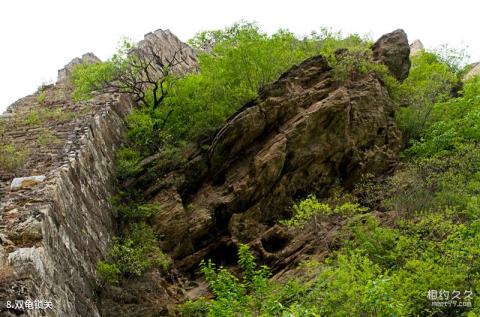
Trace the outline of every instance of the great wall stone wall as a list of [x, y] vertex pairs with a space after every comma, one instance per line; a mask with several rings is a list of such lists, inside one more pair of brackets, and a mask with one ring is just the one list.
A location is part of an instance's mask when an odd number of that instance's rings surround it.
[[[29, 316], [99, 316], [94, 297], [96, 263], [105, 256], [107, 246], [114, 231], [113, 217], [110, 199], [114, 192], [115, 177], [114, 168], [114, 157], [116, 149], [120, 146], [125, 125], [124, 118], [132, 106], [130, 99], [119, 95], [100, 96], [90, 101], [75, 103], [71, 101], [64, 77], [59, 76], [59, 84], [42, 87], [35, 94], [21, 99], [12, 105], [3, 116], [0, 143], [3, 163], [0, 175], [0, 316], [16, 316], [23, 313]], [[18, 182], [19, 188], [10, 187], [14, 177], [46, 176], [41, 182]], [[58, 74], [68, 73], [65, 69]]]
[[[111, 199], [115, 192], [116, 178], [114, 168], [115, 152], [123, 143], [126, 116], [134, 105], [128, 96], [114, 94], [98, 96], [89, 101], [73, 102], [70, 96], [71, 88], [69, 77], [74, 66], [84, 62], [96, 62], [100, 60], [89, 52], [80, 58], [76, 58], [59, 71], [56, 84], [42, 86], [36, 93], [18, 100], [0, 118], [0, 316], [100, 316], [95, 294], [97, 279], [95, 270], [97, 262], [105, 257], [111, 237], [116, 233]], [[150, 42], [167, 58], [178, 51], [188, 63], [186, 68], [173, 69], [179, 74], [197, 68], [195, 51], [168, 31], [159, 30], [147, 34], [139, 44]]]
[[[105, 255], [114, 227], [111, 203], [115, 183], [114, 160], [115, 151], [120, 146], [125, 125], [124, 118], [132, 105], [128, 98], [113, 95], [98, 97], [88, 102], [73, 103], [61, 87], [49, 86], [31, 96], [22, 99], [10, 107], [3, 120], [4, 130], [1, 140], [2, 146], [13, 146], [17, 151], [28, 151], [25, 163], [14, 171], [2, 171], [0, 215], [0, 316], [14, 316], [22, 311], [29, 316], [99, 316], [94, 298], [95, 276], [95, 264]], [[15, 176], [27, 176], [44, 175], [46, 180], [38, 183], [25, 182], [18, 190], [12, 191], [9, 184]], [[50, 142], [41, 139], [46, 133], [51, 138]], [[45, 307], [51, 303], [53, 308]]]

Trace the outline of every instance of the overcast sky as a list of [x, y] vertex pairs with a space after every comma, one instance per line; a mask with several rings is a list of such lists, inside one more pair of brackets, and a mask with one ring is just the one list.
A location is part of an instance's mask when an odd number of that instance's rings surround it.
[[137, 41], [146, 33], [161, 28], [170, 30], [185, 41], [201, 30], [224, 27], [242, 19], [257, 22], [266, 32], [272, 32], [283, 26], [300, 35], [325, 26], [348, 33], [370, 34], [373, 39], [400, 27], [407, 32], [410, 41], [420, 38], [427, 48], [434, 48], [446, 43], [453, 47], [467, 47], [472, 61], [480, 60], [480, 43], [477, 1], [467, 0], [445, 1], [398, 0], [394, 1], [356, 0], [331, 0], [327, 1], [291, 0], [287, 1], [245, 0], [224, 1], [202, 0], [136, 0], [126, 1], [95, 0], [69, 1], [37, 0], [0, 0], [0, 38], [1, 42], [0, 59], [0, 112], [20, 97], [33, 93], [42, 82], [55, 81], [58, 70], [75, 57], [90, 51], [102, 59], [108, 58], [114, 51], [120, 38], [126, 36]]

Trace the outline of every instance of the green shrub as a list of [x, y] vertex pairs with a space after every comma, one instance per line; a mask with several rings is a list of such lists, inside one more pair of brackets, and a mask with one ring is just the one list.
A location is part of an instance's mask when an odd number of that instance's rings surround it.
[[116, 65], [113, 59], [105, 62], [85, 64], [81, 64], [75, 67], [71, 75], [71, 81], [74, 87], [72, 95], [73, 100], [78, 101], [92, 98], [99, 87], [105, 82], [112, 80], [116, 73]]
[[450, 47], [445, 43], [438, 48], [433, 51], [440, 61], [448, 66], [450, 71], [458, 75], [460, 78], [466, 67], [467, 62], [470, 57], [465, 47], [461, 48], [454, 48]]
[[[167, 145], [176, 146], [181, 143], [208, 137], [222, 123], [246, 103], [257, 97], [258, 90], [263, 86], [275, 80], [290, 67], [314, 55], [323, 54], [336, 66], [338, 78], [356, 73], [365, 74], [369, 70], [379, 71], [388, 83], [385, 67], [369, 62], [365, 55], [371, 42], [356, 35], [345, 37], [324, 29], [320, 32], [300, 40], [287, 30], [281, 30], [271, 35], [264, 33], [253, 23], [242, 22], [221, 30], [206, 31], [196, 35], [190, 42], [195, 47], [207, 48], [209, 52], [198, 56], [199, 72], [168, 81], [168, 92], [159, 107], [148, 106], [152, 92], [150, 88], [144, 89], [143, 93], [145, 105], [135, 110], [129, 117], [129, 138], [132, 142], [132, 146], [144, 156], [149, 155]], [[120, 49], [111, 60], [106, 62], [79, 66], [73, 72], [72, 79], [75, 89], [73, 94], [75, 98], [89, 98], [104, 83], [113, 80], [122, 70], [131, 58], [127, 53], [130, 45]], [[352, 58], [336, 59], [334, 51], [338, 48], [350, 48]]]
[[115, 281], [114, 277], [120, 274], [124, 276], [140, 276], [148, 269], [156, 267], [166, 271], [170, 268], [171, 262], [170, 258], [161, 251], [154, 233], [151, 227], [144, 223], [133, 223], [123, 237], [117, 237], [113, 239], [113, 243], [108, 255], [109, 260], [98, 267], [104, 271], [98, 273], [105, 277], [105, 281]]
[[141, 157], [140, 153], [136, 150], [132, 148], [121, 148], [116, 154], [116, 163], [117, 173], [118, 177], [124, 178], [135, 175], [142, 170], [139, 165], [141, 161]]
[[17, 147], [12, 144], [8, 144], [6, 145], [0, 146], [0, 169], [9, 172], [15, 172], [19, 169], [23, 167], [26, 162], [28, 158], [28, 151], [24, 149], [17, 149]]
[[351, 216], [355, 214], [366, 212], [368, 209], [361, 206], [357, 203], [346, 202], [333, 208], [326, 203], [319, 202], [315, 196], [311, 195], [305, 199], [293, 205], [294, 214], [292, 218], [280, 221], [280, 223], [290, 227], [297, 227], [302, 228], [309, 223], [313, 223], [317, 229], [320, 223], [325, 217], [334, 215], [343, 216]]
[[27, 113], [23, 119], [22, 117], [21, 124], [24, 125], [36, 125], [40, 123], [41, 121], [40, 116], [38, 111], [34, 110], [32, 110]]
[[47, 129], [45, 129], [40, 132], [39, 133], [37, 137], [37, 143], [43, 147], [48, 147], [53, 145], [57, 145], [61, 142], [60, 140], [57, 136]]
[[97, 264], [97, 272], [103, 282], [112, 285], [118, 284], [121, 272], [115, 264], [110, 264], [106, 262], [100, 260]]
[[171, 114], [165, 127], [166, 131], [177, 139], [191, 139], [209, 134], [228, 117], [247, 102], [256, 97], [258, 89], [264, 85], [276, 79], [289, 67], [319, 52], [315, 46], [311, 45], [311, 41], [300, 41], [290, 32], [282, 30], [270, 36], [262, 32], [256, 25], [247, 23], [237, 25], [227, 29], [204, 32], [196, 36], [193, 41], [200, 47], [207, 37], [213, 41], [212, 54], [203, 54], [199, 56], [200, 73], [192, 74], [176, 82], [171, 92], [165, 101], [164, 116]]
[[44, 104], [46, 100], [47, 94], [45, 90], [41, 89], [38, 93], [37, 98], [37, 102], [41, 104]]
[[436, 119], [425, 132], [423, 136], [423, 140], [415, 141], [408, 153], [426, 157], [436, 155], [443, 155], [462, 148], [468, 143], [477, 143], [480, 137], [480, 129], [478, 124], [478, 120], [480, 116], [480, 100], [475, 93], [480, 89], [480, 81], [475, 80], [466, 84], [464, 97], [453, 99], [447, 102], [437, 104], [433, 107], [432, 116]]
[[181, 79], [176, 82], [163, 107], [164, 117], [169, 113], [170, 116], [165, 126], [166, 131], [176, 139], [190, 140], [207, 136], [236, 111], [246, 103], [257, 97], [258, 89], [275, 80], [290, 67], [312, 56], [321, 54], [330, 56], [330, 60], [334, 60], [334, 51], [338, 48], [366, 48], [370, 43], [356, 35], [349, 36], [344, 38], [338, 33], [329, 32], [325, 30], [300, 40], [287, 30], [281, 30], [271, 35], [264, 34], [254, 23], [241, 23], [225, 29], [203, 32], [197, 35], [191, 42], [198, 47], [210, 47], [213, 54], [203, 54], [199, 56], [200, 72]]
[[161, 205], [158, 203], [135, 203], [135, 202], [128, 204], [117, 202], [116, 201], [115, 206], [118, 212], [120, 219], [127, 223], [130, 222], [140, 222], [148, 220], [151, 216], [161, 211]]
[[422, 52], [412, 57], [412, 66], [408, 77], [399, 87], [398, 92], [400, 101], [404, 107], [397, 109], [396, 116], [399, 127], [402, 131], [406, 145], [412, 140], [418, 139], [429, 126], [431, 122], [434, 104], [438, 102], [443, 102], [451, 98], [452, 90], [458, 83], [458, 79], [456, 74], [447, 63], [434, 53], [426, 52]]
[[427, 298], [428, 290], [478, 290], [479, 280], [472, 281], [469, 277], [476, 274], [480, 261], [477, 255], [480, 250], [473, 241], [479, 238], [478, 226], [468, 227], [454, 224], [447, 218], [443, 218], [434, 213], [411, 220], [402, 220], [397, 228], [381, 227], [378, 221], [371, 214], [355, 216], [345, 230], [352, 234], [347, 237], [343, 247], [323, 262], [312, 262], [308, 264], [310, 275], [315, 278], [307, 283], [308, 292], [304, 293], [299, 304], [305, 308], [314, 308], [323, 316], [409, 316], [426, 315], [465, 316], [469, 310], [461, 307], [432, 307]]
[[216, 299], [211, 300], [202, 299], [195, 301], [189, 301], [182, 306], [182, 315], [187, 316], [254, 316], [276, 316], [284, 310], [284, 306], [280, 302], [281, 299], [286, 299], [287, 297], [283, 291], [292, 289], [287, 287], [281, 291], [277, 292], [276, 286], [268, 280], [269, 274], [268, 268], [264, 266], [259, 267], [255, 264], [253, 256], [248, 246], [241, 245], [238, 252], [239, 260], [238, 264], [242, 271], [242, 277], [239, 278], [230, 273], [226, 268], [218, 267], [210, 260], [208, 262], [202, 261], [200, 265], [201, 270], [209, 284], [209, 287]]
[[127, 135], [133, 146], [144, 157], [171, 146], [179, 145], [178, 140], [174, 140], [170, 134], [164, 129], [168, 114], [164, 116], [163, 108], [159, 108], [154, 110], [147, 108], [135, 109], [129, 114], [127, 122], [128, 130]]

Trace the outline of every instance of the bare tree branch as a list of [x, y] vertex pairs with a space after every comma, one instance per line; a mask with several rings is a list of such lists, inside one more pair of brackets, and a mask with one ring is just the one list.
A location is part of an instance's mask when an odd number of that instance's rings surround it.
[[[187, 59], [180, 48], [169, 57], [165, 57], [162, 50], [157, 49], [154, 43], [148, 43], [140, 47], [131, 49], [125, 61], [125, 64], [116, 65], [115, 74], [112, 80], [100, 82], [95, 92], [102, 93], [110, 93], [115, 92], [133, 95], [135, 101], [146, 107], [151, 106], [154, 110], [160, 106], [167, 95], [170, 85], [166, 86], [167, 84], [175, 79], [172, 75], [172, 69], [181, 65], [188, 65]], [[151, 103], [149, 100], [151, 95]]]

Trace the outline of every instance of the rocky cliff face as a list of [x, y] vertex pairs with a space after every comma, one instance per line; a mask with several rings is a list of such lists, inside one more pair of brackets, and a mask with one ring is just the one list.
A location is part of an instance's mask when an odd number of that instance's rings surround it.
[[[221, 253], [240, 242], [246, 243], [269, 238], [270, 228], [280, 219], [287, 216], [289, 207], [294, 200], [309, 193], [325, 194], [332, 187], [338, 185], [349, 188], [365, 173], [379, 174], [391, 168], [401, 147], [400, 133], [394, 122], [392, 104], [389, 94], [376, 74], [370, 73], [362, 78], [342, 83], [335, 82], [330, 68], [322, 57], [318, 56], [307, 60], [283, 74], [278, 81], [263, 88], [257, 99], [248, 104], [229, 120], [201, 150], [193, 151], [188, 158], [187, 169], [180, 171], [174, 171], [152, 184], [144, 193], [153, 200], [162, 204], [163, 210], [153, 218], [152, 224], [156, 231], [166, 237], [161, 243], [163, 249], [174, 257], [178, 266], [185, 270], [195, 267], [202, 258]], [[397, 31], [381, 38], [374, 46], [375, 58], [389, 63], [393, 73], [399, 78], [405, 78], [409, 68], [409, 45], [403, 31]], [[259, 244], [258, 253], [271, 254], [272, 248]], [[282, 252], [281, 247], [274, 252]]]

